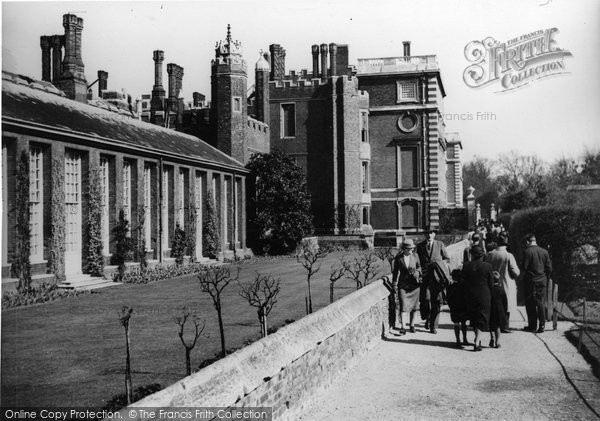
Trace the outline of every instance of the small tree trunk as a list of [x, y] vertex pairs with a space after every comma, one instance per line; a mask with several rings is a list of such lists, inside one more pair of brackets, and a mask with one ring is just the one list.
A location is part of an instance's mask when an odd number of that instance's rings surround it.
[[305, 296], [305, 306], [307, 316], [309, 314], [308, 301], [308, 297]]
[[125, 381], [127, 401], [128, 405], [132, 403], [132, 381], [131, 377], [130, 354], [130, 345], [129, 332], [129, 328], [128, 323], [125, 328], [126, 338], [126, 376]]
[[188, 376], [191, 375], [191, 365], [190, 356], [191, 348], [186, 347], [186, 371]]
[[308, 280], [308, 312], [310, 315], [313, 311], [312, 306], [311, 287], [311, 283], [309, 278]]
[[334, 282], [330, 282], [330, 304], [334, 302]]
[[225, 357], [226, 355], [226, 349], [224, 332], [224, 328], [222, 316], [222, 312], [220, 302], [219, 302], [217, 307], [218, 319], [221, 342], [222, 356]]

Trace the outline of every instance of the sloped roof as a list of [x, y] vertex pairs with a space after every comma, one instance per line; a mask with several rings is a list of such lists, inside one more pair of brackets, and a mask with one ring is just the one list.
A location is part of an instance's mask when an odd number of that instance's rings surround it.
[[25, 78], [3, 73], [2, 94], [2, 117], [4, 123], [12, 122], [29, 124], [35, 128], [50, 129], [90, 140], [96, 140], [115, 144], [169, 157], [179, 157], [185, 159], [220, 165], [245, 171], [241, 163], [196, 137], [114, 113], [108, 110], [71, 100], [59, 95], [55, 92], [32, 85], [40, 82], [30, 82]]

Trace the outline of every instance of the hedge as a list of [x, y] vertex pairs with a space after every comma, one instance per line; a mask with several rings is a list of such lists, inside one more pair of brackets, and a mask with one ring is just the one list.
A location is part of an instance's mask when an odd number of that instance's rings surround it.
[[598, 276], [598, 264], [580, 264], [572, 257], [581, 246], [590, 245], [596, 249], [600, 249], [600, 208], [546, 207], [542, 207], [520, 211], [514, 214], [510, 222], [509, 233], [511, 241], [511, 249], [519, 262], [524, 244], [524, 236], [532, 232], [536, 237], [538, 245], [548, 250], [552, 259], [553, 271], [552, 278], [559, 286], [559, 298], [564, 299], [570, 299], [585, 295], [590, 299], [600, 299], [600, 280]]

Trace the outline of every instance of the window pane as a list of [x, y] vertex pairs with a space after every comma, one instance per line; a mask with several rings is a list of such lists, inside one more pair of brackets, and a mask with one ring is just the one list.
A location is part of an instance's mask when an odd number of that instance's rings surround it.
[[418, 155], [416, 147], [412, 147], [408, 148], [401, 148], [401, 187], [418, 187]]
[[295, 137], [295, 104], [282, 104], [282, 137]]

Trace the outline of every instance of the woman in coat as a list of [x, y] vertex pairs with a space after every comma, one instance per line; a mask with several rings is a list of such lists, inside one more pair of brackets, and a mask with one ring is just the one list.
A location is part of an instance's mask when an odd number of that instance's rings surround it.
[[419, 258], [417, 254], [413, 252], [415, 246], [413, 240], [407, 238], [402, 245], [402, 252], [397, 255], [394, 260], [393, 273], [392, 281], [398, 300], [397, 304], [399, 309], [400, 321], [400, 335], [406, 334], [406, 322], [409, 321], [409, 327], [411, 332], [415, 332], [414, 320], [416, 311], [419, 307], [419, 301], [421, 278], [421, 267]]
[[462, 272], [469, 316], [470, 321], [475, 333], [474, 351], [481, 351], [481, 345], [480, 336], [482, 332], [489, 330], [489, 324], [491, 305], [491, 289], [494, 281], [492, 265], [483, 261], [485, 251], [481, 246], [477, 245], [472, 247], [471, 251], [472, 261], [464, 263]]

